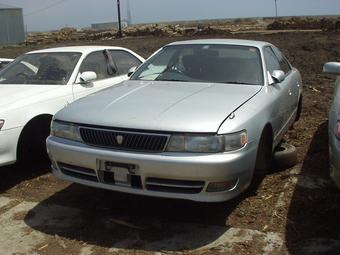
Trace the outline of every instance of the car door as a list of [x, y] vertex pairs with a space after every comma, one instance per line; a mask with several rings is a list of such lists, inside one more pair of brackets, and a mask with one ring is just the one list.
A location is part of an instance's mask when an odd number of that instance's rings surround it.
[[[82, 97], [86, 96], [95, 92], [103, 89], [117, 84], [126, 79], [126, 78], [119, 74], [116, 66], [109, 60], [108, 52], [104, 50], [101, 50], [90, 53], [86, 58], [85, 57], [79, 68], [79, 73], [77, 78], [75, 84], [73, 84], [73, 95], [75, 100]], [[80, 83], [80, 74], [87, 71], [91, 71], [96, 73], [97, 77], [96, 79], [88, 83], [84, 84]]]
[[289, 117], [291, 109], [291, 98], [290, 100], [291, 94], [290, 78], [285, 77], [285, 79], [281, 82], [274, 81], [271, 75], [274, 70], [281, 70], [280, 62], [279, 61], [273, 50], [270, 46], [264, 47], [264, 57], [268, 76], [268, 80], [273, 82], [268, 89], [270, 92], [272, 99], [272, 119], [274, 134], [275, 138], [283, 134], [288, 124]]
[[291, 67], [291, 66], [288, 61], [280, 50], [274, 46], [272, 46], [272, 48], [274, 52], [277, 57], [280, 64], [280, 70], [284, 71], [285, 73], [285, 81], [287, 85], [289, 88], [289, 107], [290, 105], [288, 116], [290, 122], [293, 117], [294, 114], [297, 109], [299, 100], [301, 83], [300, 76], [297, 70]]

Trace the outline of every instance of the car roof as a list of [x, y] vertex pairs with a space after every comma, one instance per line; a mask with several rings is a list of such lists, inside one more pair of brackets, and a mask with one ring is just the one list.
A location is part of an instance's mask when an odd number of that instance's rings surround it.
[[174, 42], [167, 45], [181, 45], [200, 44], [217, 44], [234, 45], [247, 46], [251, 46], [259, 48], [261, 48], [264, 46], [271, 45], [270, 43], [262, 41], [250, 40], [230, 39], [201, 39], [197, 40], [190, 40]]
[[32, 51], [25, 54], [39, 53], [43, 53], [60, 52], [79, 52], [85, 54], [87, 54], [91, 52], [96, 51], [107, 49], [120, 50], [128, 50], [126, 49], [121, 47], [109, 46], [70, 46], [66, 47], [58, 47]]

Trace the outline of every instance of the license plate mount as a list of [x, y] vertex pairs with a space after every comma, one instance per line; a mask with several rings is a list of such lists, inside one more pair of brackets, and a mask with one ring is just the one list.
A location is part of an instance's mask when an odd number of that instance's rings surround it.
[[108, 183], [113, 183], [117, 185], [127, 186], [131, 187], [131, 174], [134, 174], [134, 170], [136, 169], [136, 166], [131, 164], [117, 163], [119, 162], [103, 161], [104, 164], [100, 164], [101, 166], [101, 171], [103, 171], [103, 182]]

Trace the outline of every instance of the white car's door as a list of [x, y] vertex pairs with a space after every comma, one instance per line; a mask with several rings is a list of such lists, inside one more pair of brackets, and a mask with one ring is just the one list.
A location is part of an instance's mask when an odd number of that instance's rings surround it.
[[[105, 51], [101, 50], [90, 53], [83, 61], [80, 66], [78, 76], [75, 83], [73, 85], [73, 95], [75, 100], [93, 93], [103, 89], [117, 84], [122, 81], [127, 79], [127, 75], [120, 75], [112, 60], [111, 64]], [[97, 76], [96, 80], [86, 83], [82, 83], [80, 78], [81, 74], [82, 73], [87, 71], [95, 72]]]

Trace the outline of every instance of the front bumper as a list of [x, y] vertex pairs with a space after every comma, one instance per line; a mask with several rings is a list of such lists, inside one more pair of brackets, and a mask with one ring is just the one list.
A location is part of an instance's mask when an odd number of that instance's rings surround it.
[[2, 166], [9, 165], [16, 162], [17, 147], [18, 141], [22, 128], [20, 127], [21, 128], [16, 128], [5, 130], [1, 130], [0, 133], [0, 167]]
[[[150, 154], [134, 152], [117, 151], [89, 146], [84, 144], [55, 137], [50, 136], [47, 140], [47, 147], [48, 153], [52, 161], [52, 169], [55, 176], [61, 179], [66, 180], [90, 186], [133, 194], [189, 200], [204, 202], [217, 202], [229, 200], [242, 192], [250, 185], [255, 164], [257, 148], [257, 142], [250, 142], [245, 148], [231, 153], [209, 154], [166, 153]], [[136, 187], [132, 187], [115, 183], [109, 183], [103, 179], [103, 162], [113, 162], [126, 165], [131, 165], [136, 166], [131, 171], [131, 175], [137, 178], [140, 185]], [[225, 181], [235, 182], [235, 185], [229, 190], [218, 192], [207, 192], [208, 185], [212, 182], [227, 182]], [[151, 188], [150, 182], [156, 182], [160, 185], [157, 189]], [[190, 187], [196, 187], [196, 189], [190, 189]], [[168, 189], [158, 189], [166, 187]]]

